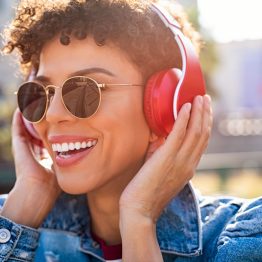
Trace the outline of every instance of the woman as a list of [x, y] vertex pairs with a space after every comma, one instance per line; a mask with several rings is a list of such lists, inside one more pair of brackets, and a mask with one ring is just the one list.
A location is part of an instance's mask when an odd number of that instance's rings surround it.
[[[30, 82], [21, 86], [18, 93], [18, 100], [25, 95], [29, 88], [35, 91], [32, 102], [26, 102], [36, 109], [28, 112], [22, 110], [25, 118], [29, 118], [53, 161], [52, 169], [43, 168], [34, 156], [30, 146], [34, 141], [25, 128], [20, 111], [14, 113], [12, 129], [13, 149], [17, 178], [15, 185], [3, 203], [0, 222], [0, 261], [114, 261], [222, 261], [258, 261], [262, 259], [261, 248], [261, 226], [258, 222], [261, 215], [261, 199], [250, 201], [226, 198], [218, 199], [197, 197], [188, 182], [193, 177], [195, 169], [207, 145], [212, 121], [209, 96], [196, 96], [192, 104], [186, 102], [179, 112], [173, 128], [166, 139], [149, 128], [143, 109], [144, 85], [153, 73], [172, 67], [181, 67], [179, 49], [170, 32], [152, 9], [150, 2], [138, 0], [100, 1], [93, 0], [85, 1], [22, 1], [10, 30], [6, 50], [10, 52], [15, 48], [20, 52], [22, 69], [26, 76], [30, 74]], [[184, 34], [194, 40], [195, 34], [183, 16], [175, 8], [175, 15], [181, 26]], [[89, 93], [82, 96], [70, 93], [75, 86], [81, 88], [83, 83], [91, 86]], [[101, 87], [101, 101], [92, 100], [100, 91]], [[46, 91], [49, 99], [40, 99]], [[90, 107], [82, 109], [87, 103]]]

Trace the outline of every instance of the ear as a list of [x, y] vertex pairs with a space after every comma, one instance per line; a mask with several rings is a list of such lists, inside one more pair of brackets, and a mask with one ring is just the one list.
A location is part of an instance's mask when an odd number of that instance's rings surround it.
[[151, 131], [150, 136], [149, 143], [147, 151], [145, 160], [149, 159], [154, 152], [165, 142], [165, 138], [164, 137], [160, 137], [156, 135], [156, 134]]

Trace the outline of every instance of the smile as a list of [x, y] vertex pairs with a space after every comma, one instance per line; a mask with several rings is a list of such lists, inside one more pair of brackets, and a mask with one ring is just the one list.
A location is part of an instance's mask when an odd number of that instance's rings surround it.
[[89, 141], [85, 141], [79, 142], [81, 141], [72, 142], [52, 143], [52, 149], [54, 153], [55, 151], [55, 161], [57, 165], [61, 167], [65, 167], [76, 164], [91, 152], [97, 143], [97, 140], [87, 140]]
[[95, 140], [92, 141], [76, 142], [65, 143], [67, 142], [61, 143], [63, 144], [58, 143], [52, 144], [52, 150], [55, 152], [62, 153], [66, 152], [79, 150], [82, 149], [90, 148], [96, 145], [97, 141]]

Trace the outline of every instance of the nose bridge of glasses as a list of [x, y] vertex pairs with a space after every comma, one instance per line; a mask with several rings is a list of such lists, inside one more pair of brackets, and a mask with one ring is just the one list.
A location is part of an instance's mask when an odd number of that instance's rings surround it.
[[96, 83], [97, 87], [101, 89], [105, 89], [106, 88], [106, 84], [103, 83], [99, 84], [101, 83]]
[[45, 87], [48, 97], [53, 96], [54, 96], [55, 92], [55, 90], [60, 88], [60, 87], [53, 85], [48, 85], [47, 87], [46, 85], [46, 89]]
[[51, 101], [53, 98], [55, 94], [55, 90], [58, 89], [60, 89], [60, 87], [53, 85], [49, 85], [45, 87], [48, 101], [46, 102], [48, 102], [48, 106], [49, 106]]
[[53, 90], [61, 88], [58, 86], [52, 85], [48, 85], [44, 88], [46, 88], [46, 90]]

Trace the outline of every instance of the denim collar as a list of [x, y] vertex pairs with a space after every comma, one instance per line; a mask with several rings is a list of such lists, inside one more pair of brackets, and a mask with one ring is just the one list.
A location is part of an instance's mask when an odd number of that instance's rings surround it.
[[[187, 256], [196, 256], [202, 254], [202, 231], [201, 226], [200, 211], [197, 198], [191, 185], [189, 182], [184, 188], [174, 199], [173, 198], [163, 211], [157, 222], [157, 237], [160, 248], [163, 253]], [[96, 257], [102, 261], [104, 261], [101, 250], [96, 242], [92, 238], [90, 234], [90, 224], [91, 224], [89, 211], [86, 207], [87, 203], [85, 195], [78, 196], [74, 196], [66, 194], [62, 194], [58, 200], [54, 208], [45, 221], [42, 226], [44, 228], [52, 228], [55, 224], [55, 228], [76, 233], [81, 239], [81, 251]]]
[[197, 198], [194, 190], [192, 187], [191, 183], [188, 183], [180, 193], [173, 199], [171, 201], [163, 211], [162, 214], [157, 222], [157, 235], [158, 241], [161, 251], [165, 253], [169, 253], [177, 255], [190, 256], [196, 256], [202, 254], [202, 230], [200, 214], [200, 210]]

